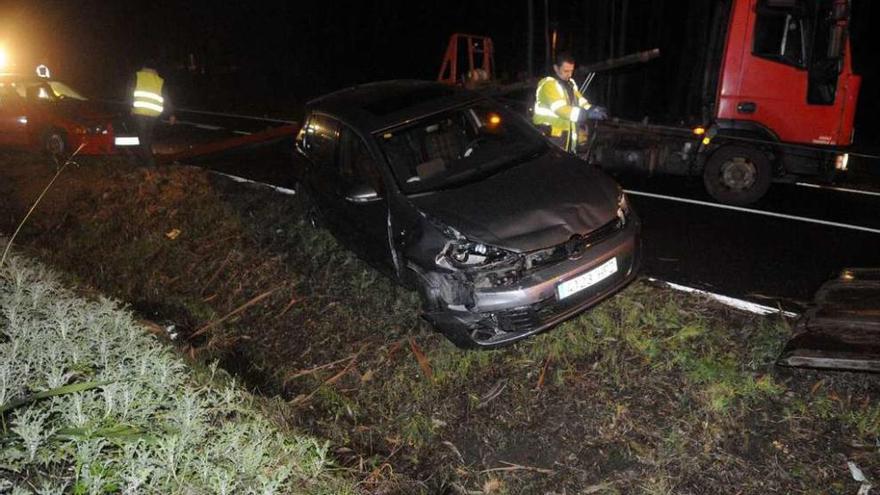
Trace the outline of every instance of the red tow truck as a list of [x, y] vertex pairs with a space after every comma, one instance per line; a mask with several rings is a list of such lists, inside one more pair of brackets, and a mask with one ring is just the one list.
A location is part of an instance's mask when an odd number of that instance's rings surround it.
[[[661, 174], [702, 176], [707, 192], [721, 202], [735, 204], [754, 203], [766, 193], [772, 181], [796, 181], [804, 177], [829, 181], [848, 168], [847, 147], [853, 143], [855, 110], [862, 78], [854, 74], [849, 40], [850, 0], [715, 0], [711, 2], [712, 16], [701, 37], [685, 42], [686, 49], [705, 53], [700, 61], [702, 78], [701, 90], [680, 99], [689, 102], [688, 109], [675, 109], [677, 118], [654, 122], [614, 119], [596, 124], [588, 145], [579, 150], [583, 157], [612, 171], [632, 169]], [[534, 86], [534, 81], [500, 85], [491, 78], [494, 67], [493, 44], [489, 37], [456, 33], [450, 39], [437, 80], [487, 90], [491, 95], [508, 95]], [[660, 51], [655, 49], [580, 68], [577, 80], [593, 80], [590, 74], [655, 59]], [[655, 64], [678, 54], [664, 54]], [[459, 60], [467, 65], [459, 69]]]
[[847, 169], [847, 148], [853, 141], [855, 112], [861, 78], [853, 72], [849, 38], [850, 0], [721, 0], [716, 2], [712, 22], [707, 27], [701, 99], [701, 114], [681, 124], [661, 125], [615, 120], [599, 123], [589, 149], [589, 159], [609, 169], [635, 169], [677, 175], [702, 175], [707, 192], [722, 203], [745, 204], [756, 201], [764, 195], [773, 181], [793, 181], [805, 176], [829, 180]]

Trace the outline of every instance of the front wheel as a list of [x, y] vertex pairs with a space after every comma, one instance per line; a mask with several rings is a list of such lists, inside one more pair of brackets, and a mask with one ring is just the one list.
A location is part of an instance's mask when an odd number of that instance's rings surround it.
[[760, 150], [743, 146], [725, 146], [714, 152], [709, 159], [704, 170], [703, 177], [706, 190], [712, 197], [722, 203], [742, 205], [752, 203], [760, 199], [769, 189], [772, 179], [772, 169], [769, 157]]
[[42, 146], [42, 151], [49, 156], [62, 156], [68, 151], [67, 138], [65, 132], [56, 128], [51, 128], [43, 133], [41, 142]]
[[305, 221], [313, 228], [318, 228], [322, 227], [324, 223], [322, 219], [319, 211], [307, 187], [300, 181], [295, 185], [296, 196], [297, 196], [303, 211]]

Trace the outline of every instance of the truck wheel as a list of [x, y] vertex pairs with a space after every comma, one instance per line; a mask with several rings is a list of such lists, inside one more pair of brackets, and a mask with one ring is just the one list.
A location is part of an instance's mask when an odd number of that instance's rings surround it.
[[768, 191], [772, 178], [772, 170], [770, 161], [766, 154], [757, 149], [741, 146], [725, 146], [714, 152], [709, 159], [703, 173], [704, 184], [708, 193], [719, 202], [738, 205], [753, 203], [762, 197]]
[[59, 156], [65, 154], [68, 148], [67, 143], [66, 133], [62, 130], [55, 128], [50, 128], [43, 133], [42, 140], [42, 151], [49, 156]]

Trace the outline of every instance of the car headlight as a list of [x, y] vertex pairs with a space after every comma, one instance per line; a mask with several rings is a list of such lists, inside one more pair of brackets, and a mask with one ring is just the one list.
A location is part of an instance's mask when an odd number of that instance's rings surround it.
[[622, 190], [618, 192], [617, 207], [617, 216], [621, 225], [624, 225], [628, 216], [630, 212], [630, 208], [626, 194]]
[[462, 268], [483, 266], [504, 260], [513, 255], [513, 253], [503, 249], [477, 242], [470, 241], [460, 238], [448, 242], [437, 256], [436, 261], [439, 266], [458, 269]]

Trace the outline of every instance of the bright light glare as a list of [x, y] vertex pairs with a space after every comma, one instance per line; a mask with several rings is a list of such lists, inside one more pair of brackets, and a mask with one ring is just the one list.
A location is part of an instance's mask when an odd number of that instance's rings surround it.
[[0, 46], [0, 69], [5, 69], [8, 63], [8, 57], [4, 47]]

